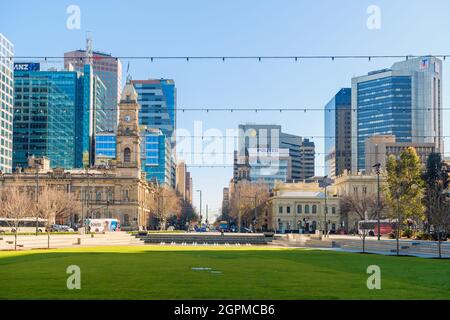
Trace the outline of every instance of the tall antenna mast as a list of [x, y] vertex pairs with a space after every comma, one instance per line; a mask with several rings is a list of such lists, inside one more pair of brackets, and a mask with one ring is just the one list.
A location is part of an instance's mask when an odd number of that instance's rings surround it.
[[92, 37], [92, 33], [91, 31], [87, 31], [86, 34], [86, 64], [92, 65], [93, 59], [93, 52]]

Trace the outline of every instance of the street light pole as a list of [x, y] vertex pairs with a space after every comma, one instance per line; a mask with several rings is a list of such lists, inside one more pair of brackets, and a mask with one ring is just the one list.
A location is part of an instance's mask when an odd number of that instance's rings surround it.
[[328, 230], [327, 221], [327, 180], [328, 176], [326, 175], [324, 178], [324, 183], [325, 199], [324, 218], [325, 226], [324, 224], [325, 238], [327, 235], [327, 228]]
[[200, 224], [202, 221], [202, 190], [197, 190], [198, 193], [199, 191], [200, 200], [199, 198], [200, 202], [200, 211], [199, 209], [200, 215]]
[[378, 241], [380, 241], [381, 234], [380, 221], [380, 169], [381, 165], [380, 163], [376, 163], [373, 167], [376, 169], [377, 179], [377, 225], [378, 237]]

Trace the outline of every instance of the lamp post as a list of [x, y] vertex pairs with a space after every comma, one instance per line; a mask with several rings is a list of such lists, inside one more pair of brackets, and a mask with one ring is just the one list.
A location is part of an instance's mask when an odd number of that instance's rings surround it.
[[202, 221], [202, 190], [197, 190], [195, 191], [199, 192], [199, 196], [200, 196], [199, 200], [200, 204], [200, 211], [199, 209], [200, 215], [200, 224]]
[[381, 164], [379, 163], [377, 163], [372, 167], [375, 168], [377, 176], [377, 223], [378, 241], [379, 241], [381, 236], [380, 219], [380, 172]]
[[327, 193], [328, 179], [328, 175], [325, 175], [323, 179], [323, 185], [325, 194], [324, 203], [325, 206], [324, 211], [324, 224], [325, 222], [324, 229], [324, 233], [325, 237], [327, 237], [328, 231], [327, 212], [328, 210], [327, 203]]

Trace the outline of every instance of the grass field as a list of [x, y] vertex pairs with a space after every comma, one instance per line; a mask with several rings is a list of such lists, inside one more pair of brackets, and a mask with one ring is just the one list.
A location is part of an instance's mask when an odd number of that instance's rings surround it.
[[[359, 254], [317, 250], [250, 248], [211, 248], [146, 246], [142, 247], [110, 247], [8, 252], [0, 252], [0, 299], [450, 299], [450, 261], [444, 260]], [[368, 290], [366, 284], [367, 277], [366, 268], [370, 265], [377, 265], [381, 267], [382, 290]], [[81, 269], [81, 290], [67, 290], [66, 285], [68, 265], [78, 265]], [[191, 270], [196, 267], [207, 267], [218, 272]]]

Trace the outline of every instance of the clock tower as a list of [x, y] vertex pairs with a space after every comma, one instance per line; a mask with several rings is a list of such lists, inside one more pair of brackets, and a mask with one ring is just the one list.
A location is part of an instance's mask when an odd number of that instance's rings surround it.
[[140, 107], [137, 101], [138, 95], [130, 81], [128, 81], [122, 93], [119, 105], [119, 119], [116, 142], [116, 158], [118, 167], [127, 168], [136, 168], [140, 170], [141, 166], [140, 151], [140, 139], [138, 118], [138, 114]]

